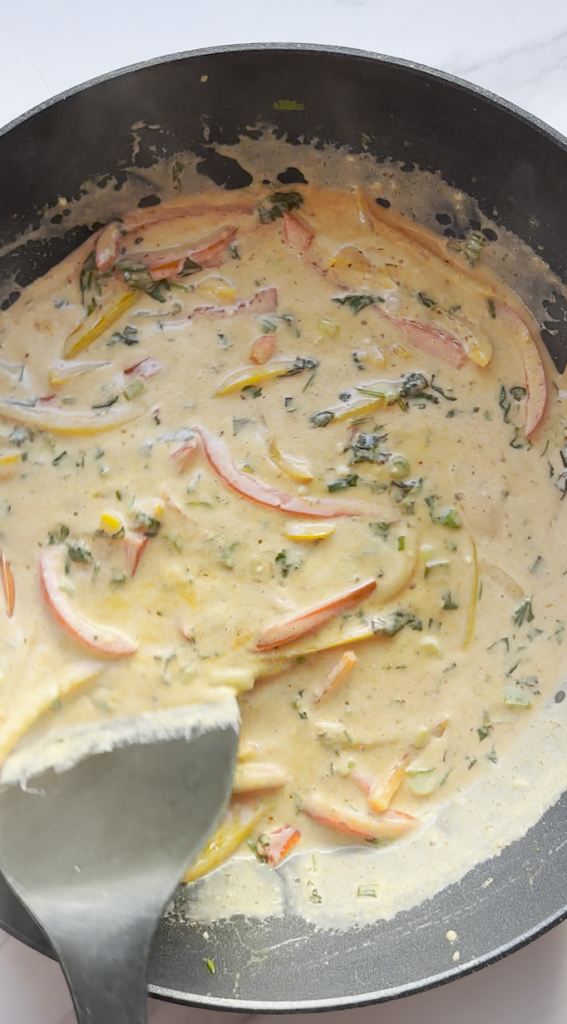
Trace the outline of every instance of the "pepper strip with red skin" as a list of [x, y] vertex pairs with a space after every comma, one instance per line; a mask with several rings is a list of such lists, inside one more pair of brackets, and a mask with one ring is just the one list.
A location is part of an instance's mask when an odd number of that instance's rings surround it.
[[374, 309], [380, 316], [394, 326], [403, 331], [408, 341], [424, 352], [435, 357], [457, 369], [463, 366], [467, 358], [467, 352], [461, 340], [455, 335], [439, 328], [421, 323], [413, 319], [399, 316], [393, 316], [382, 310], [379, 306], [375, 304]]
[[302, 217], [296, 214], [283, 213], [284, 237], [285, 242], [289, 247], [297, 250], [300, 254], [304, 254], [310, 248], [315, 236], [315, 231]]
[[135, 654], [139, 645], [122, 631], [109, 626], [99, 624], [87, 618], [83, 613], [72, 606], [68, 596], [61, 588], [60, 584], [64, 579], [64, 547], [54, 547], [42, 552], [40, 556], [40, 583], [43, 597], [47, 606], [61, 627], [73, 638], [88, 648], [107, 655], [118, 657]]
[[347, 805], [339, 806], [335, 805], [319, 794], [315, 794], [303, 800], [302, 811], [310, 817], [321, 824], [341, 832], [369, 840], [374, 839], [396, 839], [419, 824], [419, 820], [411, 815], [395, 810], [387, 810], [379, 815], [372, 815], [353, 809]]
[[[275, 867], [286, 857], [301, 838], [301, 834], [298, 829], [291, 825], [284, 825], [267, 833], [264, 833], [262, 837], [262, 853], [267, 859], [270, 866]], [[263, 840], [265, 835], [267, 841]]]
[[125, 534], [123, 543], [126, 566], [130, 576], [134, 576], [138, 567], [143, 552], [149, 541], [149, 537], [133, 531], [129, 531]]
[[286, 621], [265, 629], [258, 639], [255, 648], [256, 653], [273, 649], [300, 638], [307, 633], [317, 630], [337, 615], [355, 607], [372, 594], [376, 589], [377, 585], [376, 580], [369, 580], [347, 591], [337, 595], [324, 603], [301, 613]]
[[322, 498], [297, 497], [282, 492], [238, 468], [231, 458], [227, 448], [223, 441], [215, 437], [201, 426], [197, 425], [194, 428], [200, 439], [207, 459], [214, 472], [236, 493], [253, 501], [257, 504], [277, 509], [286, 514], [328, 518], [365, 515], [375, 515], [382, 521], [394, 522], [398, 518], [391, 507], [350, 502], [343, 502]]

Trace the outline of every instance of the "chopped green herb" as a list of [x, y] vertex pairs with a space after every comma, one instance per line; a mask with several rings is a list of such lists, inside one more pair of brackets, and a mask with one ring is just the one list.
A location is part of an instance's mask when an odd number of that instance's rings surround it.
[[510, 421], [508, 417], [511, 407], [511, 402], [507, 401], [507, 391], [504, 385], [500, 386], [498, 403], [502, 411], [503, 415], [503, 421], [508, 424]]
[[214, 975], [216, 970], [216, 968], [213, 960], [209, 958], [205, 958], [204, 961], [209, 972]]
[[299, 111], [303, 111], [305, 108], [305, 104], [293, 99], [279, 99], [273, 103], [273, 109], [276, 110]]
[[563, 643], [565, 628], [565, 624], [558, 620], [556, 620], [558, 624], [556, 629], [548, 639], [553, 640], [559, 645]]
[[295, 317], [290, 313], [282, 313], [278, 317], [285, 325], [291, 336], [298, 339], [301, 335], [301, 332], [297, 325]]
[[283, 578], [287, 578], [289, 574], [292, 570], [296, 570], [300, 568], [302, 564], [301, 560], [295, 560], [289, 557], [288, 552], [283, 548], [275, 557], [275, 562], [279, 567]]
[[484, 710], [483, 715], [482, 725], [477, 728], [477, 734], [480, 742], [487, 738], [489, 734], [493, 731], [494, 727], [491, 721], [488, 711]]
[[455, 610], [459, 608], [459, 604], [455, 599], [450, 591], [446, 591], [443, 595], [442, 602], [442, 606], [443, 610]]
[[169, 283], [166, 278], [155, 282], [151, 276], [149, 269], [144, 264], [139, 261], [127, 258], [120, 258], [115, 265], [121, 271], [125, 282], [131, 289], [143, 291], [157, 301], [162, 303], [166, 301], [168, 291], [171, 289]]
[[266, 319], [261, 322], [261, 329], [264, 334], [271, 334], [276, 333], [277, 329], [277, 324], [270, 320]]
[[291, 368], [280, 376], [287, 377], [292, 376], [302, 372], [305, 370], [315, 370], [319, 367], [319, 362], [317, 359], [308, 357], [307, 358], [297, 356]]
[[354, 315], [358, 314], [363, 309], [378, 302], [384, 302], [384, 299], [380, 296], [368, 294], [346, 294], [348, 295], [333, 298], [332, 301], [338, 305], [349, 307]]
[[428, 506], [430, 517], [433, 523], [445, 526], [452, 529], [458, 529], [462, 527], [462, 522], [458, 510], [452, 507], [439, 511], [435, 510], [435, 504], [438, 499], [438, 495], [431, 495], [425, 498], [425, 501]]
[[398, 633], [401, 629], [407, 626], [416, 631], [421, 631], [423, 627], [422, 622], [414, 613], [408, 610], [401, 609], [397, 609], [383, 616], [376, 616], [371, 619], [370, 623], [372, 630], [375, 635], [382, 635], [391, 637]]
[[405, 549], [405, 536], [399, 534], [398, 539], [398, 551], [404, 551]]
[[488, 310], [490, 318], [496, 319], [496, 309], [494, 300], [492, 298], [488, 298], [487, 301]]
[[[189, 276], [198, 272], [202, 269], [202, 266], [192, 260], [188, 257], [186, 257], [181, 270], [178, 276], [182, 277]], [[158, 301], [165, 301], [165, 294], [162, 299], [155, 295], [151, 296], [158, 299]], [[177, 288], [181, 288], [186, 291], [188, 289], [184, 286], [176, 285]], [[166, 281], [167, 288], [169, 288], [169, 283]]]
[[420, 291], [417, 294], [418, 299], [422, 304], [428, 308], [430, 308], [436, 305], [436, 301], [431, 297], [425, 293]]
[[138, 510], [135, 514], [135, 522], [137, 527], [143, 529], [144, 534], [149, 537], [156, 536], [162, 526], [161, 521], [154, 517], [144, 510]]
[[258, 205], [258, 211], [260, 223], [265, 224], [272, 222], [295, 209], [299, 208], [303, 203], [303, 196], [299, 193], [295, 191], [287, 192], [275, 192], [268, 195], [265, 200], [266, 205], [262, 204]]
[[94, 410], [103, 409], [108, 408], [115, 404], [119, 399], [119, 395], [112, 395], [102, 402], [96, 404], [91, 407]]
[[357, 486], [359, 478], [358, 474], [349, 474], [346, 476], [338, 479], [332, 482], [327, 484], [327, 490], [332, 493], [344, 490], [348, 488]]
[[500, 643], [504, 643], [507, 653], [510, 651], [510, 640], [506, 637], [500, 637], [500, 640], [494, 640], [494, 643], [491, 643], [487, 650], [491, 650], [495, 647]]
[[495, 764], [499, 763], [498, 762], [498, 759], [494, 745], [489, 752], [485, 755], [488, 760]]
[[236, 243], [231, 243], [233, 244], [229, 245], [227, 250], [230, 256], [234, 260], [240, 260], [241, 258]]
[[86, 564], [92, 562], [93, 558], [90, 550], [84, 541], [80, 540], [67, 542], [67, 551], [72, 562]]
[[64, 450], [52, 460], [52, 465], [55, 466], [59, 465], [65, 457], [67, 455], [67, 451]]
[[519, 402], [526, 397], [527, 393], [527, 389], [522, 386], [514, 386], [509, 388], [509, 393], [511, 394], [515, 401]]
[[534, 615], [532, 607], [532, 598], [525, 598], [512, 614], [512, 620], [516, 626], [521, 627], [525, 621], [528, 623], [534, 621]]
[[111, 345], [119, 343], [123, 344], [127, 346], [132, 346], [139, 343], [138, 332], [138, 328], [127, 324], [121, 332], [114, 332], [111, 336], [110, 342], [107, 344]]
[[54, 545], [59, 544], [64, 542], [69, 535], [70, 531], [66, 525], [61, 525], [58, 530], [54, 531], [50, 531], [48, 534], [48, 545]]
[[262, 388], [255, 385], [245, 385], [241, 390], [241, 397], [245, 399], [248, 398], [252, 398], [254, 399], [260, 397], [262, 394]]
[[372, 531], [379, 536], [384, 540], [386, 540], [390, 529], [392, 524], [387, 522], [377, 521], [369, 522], [369, 526]]
[[456, 396], [450, 395], [445, 392], [440, 386], [434, 383], [435, 379], [435, 375], [432, 375], [430, 385], [431, 389], [440, 394], [444, 398], [448, 401], [457, 401]]

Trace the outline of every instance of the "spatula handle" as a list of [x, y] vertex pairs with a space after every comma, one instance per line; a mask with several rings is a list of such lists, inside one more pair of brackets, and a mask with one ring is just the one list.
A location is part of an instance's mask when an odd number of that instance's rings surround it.
[[54, 944], [74, 1002], [78, 1024], [147, 1024], [147, 967], [153, 927], [146, 922], [138, 922], [127, 928], [113, 928], [104, 934], [97, 934], [96, 928], [88, 932], [90, 922], [85, 921], [85, 929], [74, 941], [73, 936], [65, 937], [64, 943], [56, 940]]

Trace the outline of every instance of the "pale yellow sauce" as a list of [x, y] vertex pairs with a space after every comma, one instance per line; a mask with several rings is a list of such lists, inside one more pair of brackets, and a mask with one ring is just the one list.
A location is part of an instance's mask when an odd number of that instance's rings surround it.
[[[16, 584], [13, 617], [3, 619], [0, 652], [0, 749], [3, 758], [18, 740], [68, 729], [84, 720], [177, 706], [237, 686], [242, 714], [241, 765], [268, 764], [281, 775], [268, 795], [238, 797], [235, 807], [255, 817], [249, 840], [288, 824], [302, 833], [290, 871], [307, 879], [300, 909], [317, 914], [321, 898], [347, 919], [361, 884], [360, 914], [385, 914], [416, 901], [470, 865], [449, 856], [425, 884], [419, 870], [443, 835], [443, 815], [475, 801], [475, 791], [492, 786], [554, 698], [564, 658], [562, 604], [567, 559], [560, 477], [565, 429], [553, 373], [544, 357], [550, 395], [542, 424], [525, 440], [526, 397], [521, 328], [505, 309], [511, 303], [534, 335], [536, 326], [508, 288], [488, 271], [485, 252], [473, 270], [456, 248], [449, 263], [387, 224], [374, 220], [356, 192], [285, 186], [304, 200], [292, 214], [315, 235], [304, 254], [285, 242], [283, 218], [260, 224], [256, 206], [271, 208], [270, 189], [202, 196], [210, 211], [138, 228], [141, 252], [198, 240], [229, 224], [236, 228], [234, 243], [214, 265], [175, 281], [162, 304], [144, 294], [63, 369], [60, 360], [92, 301], [104, 308], [125, 286], [103, 278], [101, 294], [90, 287], [81, 298], [79, 275], [92, 241], [29, 288], [2, 320], [1, 399], [25, 404], [2, 407], [0, 465], [3, 470], [0, 544]], [[369, 848], [354, 870], [335, 856], [321, 872], [309, 852], [364, 844], [304, 813], [315, 795], [335, 808], [373, 816], [360, 780], [375, 784], [400, 763], [399, 776], [386, 805], [415, 819], [407, 833], [379, 850]], [[202, 442], [183, 467], [171, 454], [193, 438], [196, 425], [220, 440], [226, 455], [245, 475], [293, 496], [364, 508], [361, 516], [293, 516], [236, 494], [206, 460]], [[57, 557], [66, 568], [55, 582], [65, 601], [94, 622], [120, 630], [138, 650], [116, 656], [89, 647], [61, 627], [40, 588], [40, 556]], [[254, 649], [264, 631], [371, 579], [377, 587], [365, 601], [297, 640], [263, 654]], [[236, 908], [232, 871], [237, 871], [244, 908], [282, 909], [273, 869], [239, 865], [218, 873], [204, 901], [213, 915]], [[233, 372], [249, 367], [252, 344], [261, 335], [275, 339], [274, 357], [317, 361], [292, 376], [271, 376], [225, 392]], [[398, 318], [402, 316], [452, 333], [463, 347], [460, 369], [416, 346]], [[383, 891], [373, 864], [386, 853], [406, 868], [396, 893]], [[355, 651], [357, 661], [323, 700], [314, 700], [344, 651]], [[395, 401], [396, 387], [413, 371], [426, 375], [425, 395]], [[266, 313], [238, 309], [238, 303], [276, 287], [277, 305]], [[140, 536], [151, 535], [131, 576], [122, 533]], [[383, 299], [360, 310], [333, 301], [351, 293]], [[124, 371], [145, 359], [157, 360], [157, 372], [146, 379]], [[319, 540], [292, 534], [324, 523], [335, 528]], [[317, 427], [317, 414], [342, 407], [353, 412]], [[498, 800], [485, 808], [487, 828], [499, 828]], [[225, 317], [194, 312], [205, 306], [234, 308]], [[392, 636], [393, 617], [402, 610], [409, 622]], [[386, 401], [365, 396], [355, 388], [387, 391]], [[90, 432], [76, 435], [64, 424], [67, 416]], [[249, 203], [249, 210], [221, 210], [231, 200]], [[501, 822], [502, 843], [510, 840], [508, 824]], [[116, 429], [97, 430], [116, 415]], [[354, 880], [340, 894], [346, 869]], [[81, 362], [86, 372], [65, 377]], [[542, 786], [524, 774], [525, 787]]]

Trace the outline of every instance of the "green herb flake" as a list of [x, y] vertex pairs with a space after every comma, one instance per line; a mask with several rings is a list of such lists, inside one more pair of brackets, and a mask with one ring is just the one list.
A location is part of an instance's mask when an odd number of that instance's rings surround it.
[[279, 99], [273, 103], [273, 110], [299, 111], [303, 111], [305, 108], [304, 104], [294, 99]]
[[488, 298], [487, 303], [489, 315], [491, 319], [496, 319], [496, 309], [494, 300], [492, 298]]
[[506, 423], [511, 423], [508, 417], [511, 407], [511, 402], [507, 400], [507, 391], [505, 385], [500, 386], [498, 403], [502, 411], [503, 417], [503, 421]]
[[430, 495], [424, 499], [428, 507], [431, 520], [435, 523], [451, 529], [459, 529], [463, 526], [458, 510], [453, 507], [450, 507], [440, 511], [436, 510], [435, 506], [438, 499], [438, 495]]
[[491, 721], [488, 711], [484, 710], [483, 713], [482, 725], [477, 728], [477, 732], [479, 743], [483, 741], [493, 732], [494, 726]]
[[436, 301], [426, 293], [421, 291], [416, 294], [419, 300], [425, 307], [430, 308], [436, 305]]
[[384, 299], [380, 296], [368, 294], [349, 294], [342, 296], [333, 298], [332, 301], [338, 305], [350, 308], [351, 312], [355, 315], [368, 306], [373, 305], [378, 302], [384, 302]]
[[130, 347], [139, 343], [138, 332], [138, 328], [127, 324], [122, 331], [113, 333], [109, 342], [108, 345], [123, 344]]
[[298, 191], [290, 191], [288, 192], [275, 192], [267, 195], [264, 202], [269, 205], [260, 204], [258, 207], [258, 212], [260, 223], [265, 224], [272, 222], [279, 218], [283, 217], [284, 213], [288, 213], [300, 207], [303, 203], [303, 197]]
[[52, 460], [52, 465], [54, 466], [58, 466], [66, 456], [68, 451], [64, 450]]
[[110, 397], [103, 401], [92, 406], [91, 408], [94, 410], [100, 410], [104, 409], [109, 408], [115, 404], [119, 399], [119, 395], [111, 395]]
[[143, 530], [144, 534], [149, 537], [156, 536], [162, 526], [162, 522], [144, 510], [138, 510], [135, 514], [135, 522], [137, 527]]
[[287, 578], [292, 570], [296, 570], [300, 568], [302, 564], [302, 560], [295, 560], [289, 557], [288, 552], [283, 548], [275, 557], [276, 564], [280, 569], [282, 577]]
[[353, 487], [357, 486], [359, 478], [358, 474], [349, 474], [346, 476], [338, 479], [327, 484], [327, 490], [332, 493], [338, 492]]
[[488, 760], [495, 764], [499, 763], [498, 762], [498, 759], [494, 745], [489, 752], [485, 755]]
[[68, 537], [70, 532], [69, 528], [65, 525], [61, 525], [58, 530], [48, 532], [48, 545], [56, 545], [64, 542]]
[[532, 598], [525, 598], [512, 614], [512, 620], [515, 626], [521, 627], [524, 623], [524, 622], [529, 623], [534, 620], [534, 615], [532, 605]]
[[209, 958], [204, 958], [204, 962], [210, 974], [214, 975], [216, 971], [216, 969], [215, 964], [213, 960]]
[[442, 606], [443, 610], [455, 610], [459, 608], [459, 603], [455, 599], [451, 592], [452, 591], [447, 591], [443, 594], [442, 601]]
[[373, 533], [380, 537], [384, 540], [387, 540], [390, 528], [392, 524], [388, 522], [375, 521], [368, 524]]
[[395, 635], [403, 628], [407, 626], [416, 631], [421, 631], [423, 627], [422, 622], [414, 613], [408, 610], [398, 609], [383, 616], [376, 616], [369, 621], [374, 635], [381, 635], [391, 637]]
[[85, 564], [92, 563], [93, 559], [92, 553], [84, 541], [80, 540], [76, 540], [67, 542], [67, 553], [72, 562]]
[[250, 398], [255, 399], [262, 396], [262, 388], [255, 385], [245, 385], [241, 390], [241, 397], [244, 399]]
[[405, 536], [401, 535], [399, 536], [398, 537], [398, 551], [404, 551], [405, 549]]

